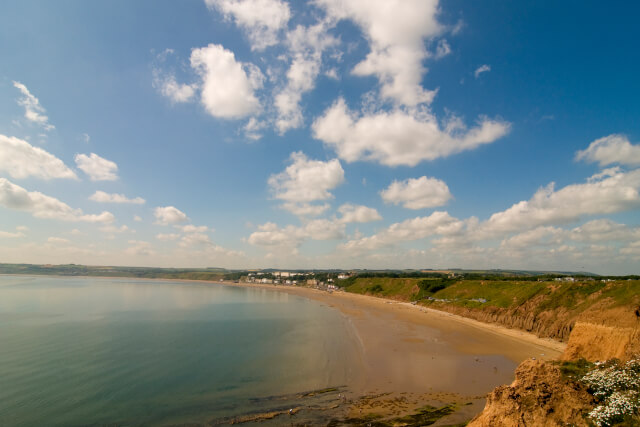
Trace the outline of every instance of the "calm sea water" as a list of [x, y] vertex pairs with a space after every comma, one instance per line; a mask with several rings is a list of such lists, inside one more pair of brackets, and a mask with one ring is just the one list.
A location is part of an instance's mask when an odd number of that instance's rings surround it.
[[347, 384], [354, 373], [358, 351], [348, 321], [338, 312], [315, 302], [278, 292], [204, 284], [122, 279], [67, 278], [22, 276], [0, 276], [0, 426], [150, 425], [197, 423], [288, 404], [285, 397], [272, 397]]

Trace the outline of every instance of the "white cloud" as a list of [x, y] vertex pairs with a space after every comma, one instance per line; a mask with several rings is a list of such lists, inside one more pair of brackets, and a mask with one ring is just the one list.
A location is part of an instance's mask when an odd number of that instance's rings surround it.
[[432, 160], [475, 148], [483, 144], [491, 143], [508, 133], [510, 126], [507, 122], [483, 118], [476, 127], [467, 130], [459, 119], [452, 119], [442, 128], [434, 115], [425, 111], [412, 113], [399, 110], [367, 114], [360, 116], [348, 109], [344, 100], [340, 98], [336, 103], [325, 111], [323, 115], [313, 123], [313, 132], [315, 137], [334, 149], [340, 158], [348, 162], [363, 160], [375, 161], [388, 166], [396, 166], [401, 165], [414, 166], [425, 160]]
[[139, 222], [143, 221], [142, 220], [142, 218], [140, 216], [136, 215], [134, 215], [134, 221]]
[[144, 204], [145, 200], [141, 197], [137, 197], [132, 199], [128, 198], [122, 194], [111, 193], [107, 193], [103, 191], [97, 191], [89, 197], [89, 201], [90, 200], [103, 203], [117, 203], [121, 204], [125, 203], [132, 204]]
[[541, 245], [545, 246], [554, 245], [561, 246], [562, 240], [563, 230], [561, 229], [549, 226], [543, 226], [517, 234], [501, 242], [501, 248], [514, 250], [525, 249]]
[[383, 219], [382, 218], [376, 209], [365, 206], [349, 204], [347, 203], [339, 207], [338, 210], [342, 215], [340, 221], [344, 223], [365, 223], [375, 221]]
[[439, 179], [423, 176], [416, 179], [408, 179], [404, 181], [395, 181], [386, 189], [380, 193], [383, 200], [388, 203], [401, 204], [406, 208], [411, 209], [420, 209], [441, 206], [445, 205], [452, 197], [447, 184]]
[[400, 242], [407, 241], [417, 240], [436, 235], [446, 236], [460, 234], [463, 230], [465, 223], [457, 218], [452, 217], [446, 212], [437, 211], [428, 216], [409, 219], [399, 223], [395, 223], [378, 233], [371, 236], [349, 241], [339, 247], [344, 250], [362, 251], [373, 250], [394, 245]]
[[640, 260], [640, 240], [637, 241], [632, 243], [631, 243], [625, 247], [620, 249], [620, 253], [624, 255], [627, 255], [632, 257], [636, 260]]
[[289, 52], [293, 59], [287, 74], [287, 84], [280, 92], [276, 94], [274, 102], [279, 114], [275, 124], [281, 135], [290, 129], [300, 127], [303, 123], [303, 117], [300, 102], [303, 94], [313, 89], [316, 79], [320, 72], [323, 52], [329, 47], [337, 44], [337, 40], [327, 33], [326, 25], [322, 22], [309, 27], [299, 26], [287, 35]]
[[592, 142], [587, 149], [576, 152], [576, 160], [584, 160], [588, 162], [598, 162], [601, 167], [615, 163], [626, 165], [640, 165], [640, 145], [632, 145], [626, 136], [617, 134], [614, 134], [598, 139]]
[[476, 79], [483, 73], [488, 72], [492, 69], [491, 68], [489, 65], [485, 64], [479, 67], [474, 71], [474, 75]]
[[609, 214], [629, 210], [640, 206], [640, 169], [629, 172], [624, 172], [612, 170], [610, 175], [601, 177], [594, 180], [592, 176], [587, 183], [569, 185], [556, 191], [553, 182], [544, 188], [539, 189], [530, 200], [517, 203], [504, 211], [493, 214], [481, 227], [481, 231], [491, 233], [505, 233], [524, 230], [543, 225], [553, 225], [571, 222], [588, 215]]
[[425, 39], [435, 37], [444, 30], [437, 20], [439, 9], [437, 0], [320, 0], [316, 3], [325, 8], [329, 17], [336, 20], [351, 19], [361, 28], [370, 45], [371, 50], [365, 59], [354, 67], [353, 74], [360, 76], [376, 75], [381, 85], [381, 97], [394, 100], [399, 105], [414, 106], [421, 103], [431, 103], [436, 91], [426, 91], [421, 85], [422, 76], [426, 71], [422, 63], [430, 55], [425, 48], [424, 43]]
[[140, 256], [138, 255], [147, 256], [151, 256], [156, 254], [151, 245], [151, 244], [145, 241], [129, 240], [128, 243], [130, 246], [126, 249], [124, 251], [125, 254], [133, 256]]
[[105, 211], [100, 214], [94, 215], [84, 215], [81, 209], [74, 209], [57, 199], [43, 194], [39, 192], [30, 192], [19, 186], [12, 183], [4, 178], [0, 178], [0, 205], [14, 210], [30, 212], [34, 217], [48, 219], [55, 219], [67, 221], [79, 221], [95, 223], [109, 223], [113, 222], [114, 218], [113, 214]]
[[273, 193], [275, 198], [288, 202], [301, 203], [329, 199], [334, 196], [329, 192], [344, 181], [344, 172], [339, 161], [335, 159], [325, 162], [317, 160], [310, 160], [301, 152], [295, 152], [290, 155], [291, 164], [284, 171], [269, 178], [268, 183]]
[[276, 44], [278, 32], [282, 29], [286, 27], [290, 17], [290, 11], [287, 3], [280, 0], [204, 0], [209, 8], [215, 8], [221, 11], [229, 20], [232, 16], [237, 25], [245, 30], [252, 46], [252, 50], [262, 50], [269, 46]]
[[438, 41], [436, 49], [436, 56], [435, 54], [436, 59], [439, 59], [450, 54], [451, 52], [451, 48], [447, 41], [448, 40], [442, 39]]
[[234, 53], [225, 49], [222, 45], [210, 44], [206, 47], [193, 49], [191, 55], [191, 65], [199, 74], [203, 80], [201, 96], [201, 101], [209, 114], [215, 117], [232, 119], [244, 117], [258, 111], [260, 107], [259, 101], [254, 94], [254, 90], [259, 89], [262, 85], [264, 77], [258, 68], [252, 64], [243, 64], [236, 61]]
[[195, 96], [197, 87], [196, 85], [182, 84], [178, 83], [174, 75], [173, 74], [161, 75], [159, 71], [155, 69], [154, 73], [153, 86], [164, 96], [168, 98], [175, 103], [183, 103], [188, 102]]
[[89, 156], [82, 154], [77, 154], [75, 157], [75, 161], [78, 167], [89, 176], [92, 181], [112, 181], [118, 179], [117, 173], [118, 167], [114, 162], [103, 158], [92, 152]]
[[14, 232], [9, 232], [0, 230], [0, 239], [7, 238], [20, 238], [25, 236], [25, 234], [20, 231]]
[[593, 220], [573, 229], [569, 233], [569, 238], [576, 241], [589, 242], [619, 241], [640, 240], [640, 227], [630, 227], [624, 224], [620, 224], [605, 218]]
[[156, 235], [156, 239], [160, 240], [161, 241], [172, 241], [176, 240], [180, 238], [180, 234], [174, 233], [166, 233], [168, 234], [162, 233], [160, 233]]
[[281, 205], [283, 209], [288, 211], [297, 216], [304, 217], [311, 217], [318, 216], [322, 214], [327, 211], [331, 206], [327, 203], [322, 204], [300, 203], [290, 202], [286, 202]]
[[124, 225], [117, 227], [113, 225], [106, 225], [108, 226], [100, 227], [100, 231], [104, 232], [105, 233], [115, 233], [119, 234], [121, 233], [130, 232], [135, 233], [135, 231], [130, 229], [128, 226]]
[[179, 245], [183, 247], [204, 246], [213, 245], [213, 243], [208, 235], [203, 233], [196, 232], [192, 232], [185, 235], [181, 238]]
[[267, 127], [267, 123], [259, 120], [254, 117], [251, 117], [246, 124], [243, 129], [246, 137], [252, 140], [256, 141], [263, 137], [261, 131]]
[[185, 233], [202, 233], [210, 231], [214, 231], [213, 230], [206, 226], [197, 226], [191, 224], [182, 226], [178, 225], [173, 226], [181, 230]]
[[278, 248], [284, 251], [290, 251], [294, 254], [298, 247], [306, 240], [332, 240], [344, 238], [344, 223], [325, 219], [317, 219], [308, 222], [300, 227], [289, 225], [283, 228], [279, 228], [275, 223], [266, 223], [258, 227], [258, 231], [251, 234], [248, 239], [249, 243], [256, 246], [260, 246], [273, 249]]
[[18, 89], [22, 93], [23, 97], [18, 100], [18, 103], [25, 108], [25, 118], [29, 121], [41, 126], [47, 131], [55, 129], [55, 126], [49, 123], [48, 118], [45, 114], [46, 110], [41, 106], [38, 99], [32, 95], [25, 85], [19, 82], [15, 81], [13, 83], [14, 87]]
[[188, 219], [187, 215], [176, 208], [172, 206], [167, 206], [165, 207], [159, 207], [155, 208], [154, 213], [155, 218], [156, 216], [156, 223], [162, 225], [178, 224], [179, 223], [186, 222]]
[[67, 239], [58, 237], [49, 237], [47, 240], [48, 243], [58, 245], [65, 245], [70, 243], [71, 242]]
[[18, 226], [17, 225], [16, 230], [23, 232], [29, 231], [29, 228], [25, 226]]
[[12, 178], [21, 179], [32, 176], [43, 179], [62, 178], [77, 179], [76, 174], [70, 169], [59, 159], [45, 150], [33, 146], [25, 141], [15, 137], [10, 137], [0, 134], [0, 170], [5, 170]]

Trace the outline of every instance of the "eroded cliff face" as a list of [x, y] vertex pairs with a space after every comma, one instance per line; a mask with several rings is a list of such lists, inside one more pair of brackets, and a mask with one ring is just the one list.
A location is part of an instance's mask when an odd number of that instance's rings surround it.
[[[524, 426], [588, 426], [585, 416], [595, 403], [594, 397], [580, 383], [563, 378], [558, 367], [551, 362], [526, 360], [517, 368], [515, 381], [510, 385], [500, 386], [488, 395], [485, 409], [468, 424], [469, 427], [478, 427], [501, 426], [507, 427]], [[640, 354], [640, 308], [633, 305], [612, 307], [605, 301], [586, 310], [577, 317], [569, 335], [567, 348], [561, 358], [563, 360], [573, 360], [584, 358], [590, 361], [602, 361], [616, 358], [625, 361]], [[535, 331], [535, 327], [527, 330]], [[519, 321], [511, 323], [517, 325]]]
[[601, 361], [615, 358], [626, 361], [636, 354], [640, 354], [640, 308], [626, 306], [602, 310], [590, 310], [584, 313], [575, 324], [568, 341], [567, 347], [562, 357], [563, 360], [572, 360], [582, 358], [592, 361]]
[[483, 322], [488, 323], [494, 323], [511, 328], [523, 330], [527, 332], [533, 333], [542, 338], [552, 338], [566, 343], [574, 326], [575, 320], [571, 313], [564, 309], [535, 313], [535, 301], [531, 301], [515, 309], [506, 309], [494, 307], [489, 307], [482, 309], [472, 309], [449, 305], [438, 306], [437, 309], [445, 311]]
[[587, 426], [585, 415], [593, 406], [595, 402], [584, 386], [578, 384], [565, 381], [562, 377], [558, 367], [549, 362], [526, 360], [517, 368], [514, 382], [510, 385], [500, 386], [488, 395], [485, 409], [469, 423], [467, 427], [513, 427], [536, 426]]

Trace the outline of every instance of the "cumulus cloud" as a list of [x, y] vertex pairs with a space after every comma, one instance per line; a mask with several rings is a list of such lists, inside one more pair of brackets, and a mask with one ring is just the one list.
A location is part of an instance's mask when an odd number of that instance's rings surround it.
[[182, 84], [177, 82], [175, 76], [172, 74], [162, 75], [157, 69], [154, 72], [153, 86], [164, 96], [168, 98], [175, 103], [183, 103], [191, 101], [196, 93], [197, 86], [193, 84]]
[[368, 41], [371, 49], [365, 59], [354, 67], [352, 74], [360, 76], [377, 76], [381, 86], [380, 94], [383, 98], [390, 99], [400, 105], [414, 106], [420, 103], [430, 103], [436, 92], [425, 90], [421, 85], [422, 76], [426, 71], [422, 63], [430, 55], [424, 45], [425, 40], [439, 35], [444, 29], [437, 19], [438, 11], [438, 0], [318, 0], [317, 4], [324, 8], [330, 18], [335, 20], [350, 19], [360, 27]]
[[222, 45], [210, 44], [208, 46], [192, 50], [190, 61], [193, 68], [198, 72], [202, 79], [201, 102], [209, 114], [215, 117], [231, 119], [244, 117], [256, 112], [260, 107], [259, 101], [253, 92], [262, 86], [264, 78], [259, 69], [253, 64], [246, 64], [236, 61], [234, 53], [225, 49]]
[[342, 214], [340, 221], [344, 223], [365, 223], [383, 219], [382, 218], [376, 209], [360, 205], [355, 205], [347, 203], [338, 208], [338, 212]]
[[447, 236], [462, 233], [465, 223], [457, 218], [451, 217], [447, 212], [437, 211], [428, 216], [412, 218], [399, 223], [395, 223], [378, 233], [371, 236], [358, 239], [351, 240], [340, 246], [342, 250], [364, 251], [377, 249], [394, 245], [404, 241], [409, 241], [422, 239], [431, 236], [438, 235]]
[[505, 233], [524, 230], [543, 225], [555, 225], [575, 221], [584, 216], [602, 214], [609, 214], [629, 210], [640, 206], [640, 169], [629, 172], [623, 172], [619, 170], [611, 170], [607, 176], [591, 177], [587, 183], [569, 185], [559, 190], [555, 190], [554, 182], [538, 190], [530, 200], [517, 203], [504, 211], [493, 214], [481, 227], [482, 231], [490, 233]]
[[248, 239], [248, 242], [253, 245], [269, 248], [277, 248], [294, 252], [306, 240], [332, 240], [344, 238], [344, 223], [325, 219], [317, 219], [308, 222], [302, 226], [298, 227], [291, 225], [281, 228], [275, 224], [269, 222], [258, 227], [258, 231], [251, 234]]
[[179, 229], [183, 231], [181, 232], [188, 233], [202, 233], [212, 231], [210, 232], [214, 231], [213, 229], [208, 227], [209, 226], [197, 226], [190, 224], [182, 226], [180, 225], [174, 225], [174, 227]]
[[626, 165], [631, 165], [635, 166], [640, 165], [640, 145], [632, 145], [626, 136], [617, 134], [614, 134], [598, 139], [592, 142], [587, 149], [576, 152], [576, 160], [583, 160], [589, 162], [598, 162], [600, 166], [604, 166], [616, 163]]
[[193, 232], [185, 235], [181, 238], [179, 245], [183, 247], [202, 246], [213, 245], [213, 243], [208, 235], [200, 232]]
[[5, 238], [20, 238], [25, 236], [25, 234], [23, 232], [19, 231], [13, 232], [9, 232], [0, 230], [0, 239]]
[[134, 204], [145, 204], [145, 199], [138, 197], [131, 199], [122, 194], [111, 193], [107, 193], [103, 191], [97, 191], [89, 197], [89, 200], [104, 203]]
[[133, 240], [129, 240], [128, 243], [130, 246], [124, 250], [125, 254], [133, 256], [150, 256], [155, 255], [156, 252], [153, 250], [152, 246], [149, 242], [143, 241]]
[[119, 234], [127, 232], [130, 232], [135, 233], [135, 230], [131, 230], [128, 226], [124, 225], [123, 225], [119, 227], [112, 225], [108, 225], [106, 226], [100, 227], [100, 231], [104, 232], [105, 233]]
[[318, 216], [322, 214], [327, 211], [330, 207], [329, 203], [320, 204], [304, 203], [286, 202], [281, 205], [284, 210], [288, 211], [297, 216], [304, 217], [313, 217]]
[[408, 179], [404, 181], [395, 181], [386, 189], [380, 192], [382, 198], [386, 203], [401, 204], [406, 208], [411, 209], [419, 209], [443, 206], [452, 198], [452, 196], [446, 183], [439, 179], [423, 176], [416, 179]]
[[172, 241], [176, 240], [180, 238], [180, 234], [174, 233], [160, 233], [156, 235], [156, 239], [157, 239], [161, 241]]
[[550, 226], [542, 226], [534, 229], [523, 232], [510, 237], [501, 242], [501, 248], [506, 249], [516, 250], [529, 248], [533, 246], [548, 246], [553, 244], [560, 246], [564, 232], [562, 229]]
[[375, 161], [388, 166], [396, 166], [401, 165], [414, 166], [424, 160], [432, 160], [475, 148], [495, 141], [508, 133], [510, 126], [507, 122], [482, 118], [476, 126], [467, 130], [460, 120], [452, 119], [442, 127], [438, 122], [435, 116], [428, 112], [410, 112], [398, 110], [365, 114], [360, 116], [348, 109], [342, 97], [313, 123], [313, 135], [334, 149], [340, 158], [348, 162], [363, 160]]
[[87, 215], [83, 213], [81, 209], [74, 209], [59, 200], [36, 191], [30, 192], [19, 186], [12, 183], [4, 178], [0, 178], [0, 205], [12, 210], [25, 211], [31, 213], [34, 217], [48, 219], [54, 219], [77, 222], [80, 221], [94, 223], [110, 223], [114, 221], [114, 215], [105, 211], [96, 215]]
[[288, 34], [287, 42], [292, 60], [290, 67], [287, 73], [287, 85], [276, 94], [274, 102], [278, 113], [276, 127], [281, 135], [290, 129], [300, 127], [303, 123], [303, 117], [300, 102], [303, 94], [313, 89], [317, 78], [320, 72], [323, 52], [329, 47], [337, 44], [337, 40], [327, 32], [327, 28], [324, 22], [309, 27], [299, 26]]
[[58, 237], [49, 237], [47, 240], [47, 242], [52, 244], [59, 245], [65, 245], [70, 243], [71, 242], [67, 239]]
[[438, 59], [448, 55], [451, 53], [451, 48], [449, 44], [446, 39], [442, 39], [438, 41], [436, 49], [436, 56], [434, 56]]
[[92, 152], [89, 156], [82, 154], [77, 154], [75, 157], [75, 161], [79, 169], [86, 173], [92, 181], [111, 181], [119, 179], [117, 175], [118, 167], [116, 163], [112, 161], [103, 158]]
[[23, 84], [13, 80], [13, 84], [23, 95], [18, 101], [19, 104], [25, 108], [25, 117], [27, 120], [40, 126], [45, 130], [48, 131], [55, 129], [55, 126], [49, 123], [49, 118], [45, 115], [46, 111], [40, 104], [38, 98], [31, 94], [27, 87]]
[[205, 0], [206, 5], [210, 8], [215, 8], [222, 12], [227, 19], [233, 19], [238, 26], [244, 29], [251, 43], [252, 50], [262, 50], [269, 46], [276, 44], [278, 39], [278, 32], [286, 27], [290, 17], [290, 9], [286, 2], [279, 0]]
[[44, 179], [62, 178], [77, 179], [76, 174], [70, 169], [59, 159], [45, 150], [33, 146], [25, 141], [15, 137], [10, 137], [0, 134], [0, 170], [4, 170], [12, 177], [18, 179], [26, 178], [31, 176]]
[[182, 223], [187, 221], [188, 219], [187, 215], [178, 209], [172, 206], [168, 206], [164, 207], [159, 207], [155, 208], [154, 213], [156, 219], [156, 223], [162, 225], [169, 225]]
[[617, 223], [609, 219], [604, 218], [590, 221], [580, 226], [574, 228], [568, 233], [568, 237], [574, 241], [589, 242], [622, 241], [640, 240], [640, 227], [630, 227], [624, 224]]
[[474, 71], [474, 75], [476, 79], [483, 73], [488, 72], [492, 69], [491, 68], [489, 65], [485, 64], [479, 67]]
[[335, 159], [325, 162], [318, 160], [310, 160], [301, 152], [295, 152], [290, 155], [291, 164], [283, 172], [273, 175], [269, 178], [268, 183], [275, 198], [293, 203], [302, 203], [329, 199], [334, 196], [329, 192], [344, 182], [344, 171], [339, 161]]

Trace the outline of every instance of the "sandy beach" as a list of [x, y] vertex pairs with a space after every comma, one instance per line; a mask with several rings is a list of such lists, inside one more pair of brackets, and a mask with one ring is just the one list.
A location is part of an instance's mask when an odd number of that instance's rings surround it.
[[222, 285], [248, 287], [286, 293], [312, 299], [335, 309], [344, 315], [354, 329], [362, 351], [360, 362], [362, 369], [349, 386], [354, 403], [351, 412], [352, 417], [366, 413], [393, 414], [406, 414], [426, 404], [436, 406], [452, 403], [458, 404], [458, 411], [445, 419], [448, 423], [465, 421], [482, 410], [485, 395], [498, 385], [507, 384], [513, 380], [515, 367], [526, 358], [549, 359], [557, 358], [565, 348], [565, 344], [520, 331], [485, 323], [408, 303], [369, 296], [338, 292], [328, 292], [309, 288], [242, 283]]

